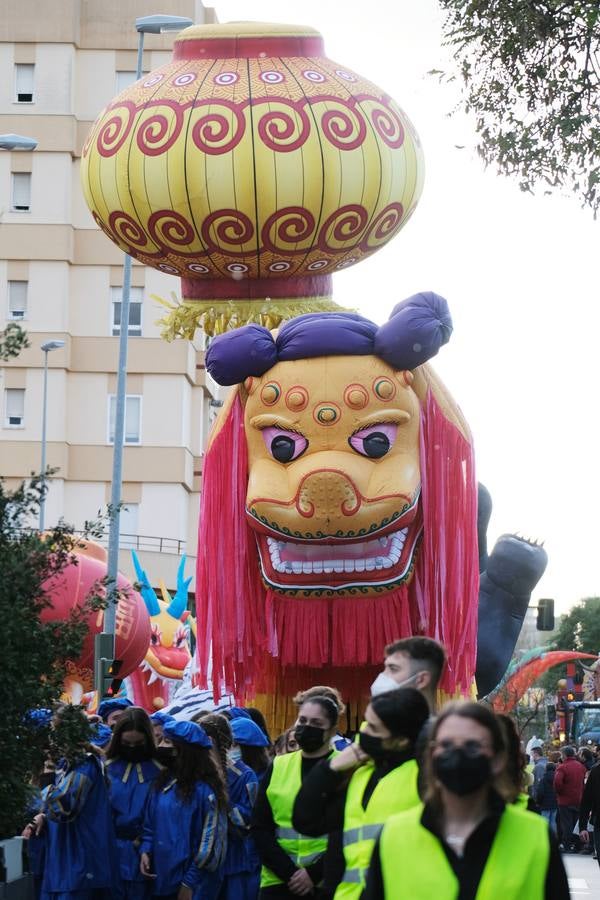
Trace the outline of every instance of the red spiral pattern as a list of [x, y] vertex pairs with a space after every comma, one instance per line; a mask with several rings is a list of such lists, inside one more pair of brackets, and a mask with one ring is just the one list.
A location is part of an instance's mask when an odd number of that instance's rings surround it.
[[171, 210], [160, 210], [153, 213], [149, 218], [147, 227], [149, 233], [155, 242], [163, 249], [170, 250], [190, 245], [197, 237], [194, 228], [181, 214]]
[[[220, 155], [231, 151], [239, 144], [245, 134], [246, 124], [243, 108], [244, 104], [238, 105], [222, 100], [208, 99], [194, 102], [192, 116], [196, 110], [204, 106], [208, 106], [212, 108], [199, 118], [192, 127], [191, 135], [195, 146], [203, 152], [210, 155]], [[234, 120], [233, 131], [231, 121], [222, 113], [215, 111], [214, 107], [221, 105], [233, 114]]]
[[[172, 101], [164, 100], [155, 100], [146, 104], [145, 109], [152, 107], [166, 107], [174, 112], [175, 120], [174, 128], [171, 119], [163, 112], [158, 111], [146, 118], [142, 118], [137, 129], [136, 138], [137, 145], [141, 152], [149, 156], [161, 155], [174, 145], [178, 138], [183, 125], [183, 109], [181, 105]], [[171, 128], [171, 134], [167, 137]]]
[[125, 244], [134, 250], [143, 252], [150, 255], [160, 255], [160, 250], [158, 253], [152, 252], [157, 250], [156, 246], [152, 245], [146, 233], [139, 224], [133, 218], [123, 211], [116, 210], [110, 213], [108, 221], [108, 227], [112, 234], [113, 239]]
[[232, 249], [250, 241], [254, 234], [254, 225], [247, 215], [238, 210], [226, 208], [211, 213], [203, 222], [201, 226], [201, 238], [209, 251], [224, 252], [223, 244], [228, 255], [245, 255], [245, 251], [236, 250]]
[[361, 236], [367, 224], [369, 216], [368, 211], [360, 204], [349, 204], [340, 208], [330, 215], [321, 227], [317, 244], [320, 250], [327, 252], [344, 252], [349, 248], [342, 248], [333, 246], [328, 242], [332, 239], [339, 243], [356, 240]]
[[361, 249], [367, 252], [374, 250], [382, 243], [390, 239], [403, 223], [404, 210], [402, 204], [395, 202], [391, 203], [378, 213], [371, 223], [368, 230], [360, 244]]
[[275, 152], [289, 152], [297, 149], [305, 143], [309, 136], [311, 128], [310, 121], [302, 105], [287, 101], [283, 98], [274, 98], [270, 97], [259, 100], [256, 104], [264, 102], [283, 104], [289, 107], [289, 112], [282, 109], [271, 109], [259, 118], [257, 128], [261, 141], [270, 149]]
[[371, 119], [374, 127], [377, 133], [387, 146], [393, 149], [398, 149], [403, 145], [405, 137], [405, 130], [401, 119], [397, 113], [391, 108], [387, 107], [384, 108], [378, 107], [371, 111]]
[[344, 104], [341, 108], [325, 110], [321, 118], [321, 125], [324, 135], [331, 144], [341, 150], [352, 150], [361, 146], [365, 139], [367, 131], [365, 119], [357, 109]]
[[[137, 108], [134, 104], [128, 101], [124, 101], [109, 109], [113, 114], [101, 127], [96, 140], [96, 147], [101, 156], [106, 158], [112, 156], [118, 152], [125, 142], [131, 130]], [[126, 117], [119, 115], [119, 111], [125, 111]]]
[[284, 250], [285, 254], [306, 252], [306, 248], [293, 250], [287, 246], [282, 248], [281, 244], [287, 245], [294, 244], [308, 240], [315, 231], [315, 218], [308, 209], [297, 206], [289, 206], [272, 213], [265, 222], [262, 229], [261, 234], [264, 249], [277, 253]]

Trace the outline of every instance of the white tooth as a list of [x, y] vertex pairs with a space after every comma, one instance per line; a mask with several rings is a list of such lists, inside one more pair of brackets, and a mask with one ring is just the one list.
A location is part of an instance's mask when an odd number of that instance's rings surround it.
[[292, 574], [293, 570], [291, 561], [287, 561], [284, 563], [285, 569], [285, 571], [290, 574]]
[[308, 574], [312, 573], [313, 569], [313, 566], [311, 562], [307, 561], [306, 561], [302, 563], [302, 572]]
[[148, 681], [148, 685], [150, 685], [154, 683], [159, 677], [158, 673], [152, 669], [152, 673]]
[[334, 563], [331, 561], [325, 561], [323, 565], [323, 569], [325, 573], [332, 573], [334, 570]]
[[277, 543], [276, 542], [273, 538], [269, 537], [267, 537], [267, 542], [270, 547]]
[[354, 561], [355, 571], [358, 572], [364, 572], [366, 564], [365, 560], [362, 560], [358, 559]]
[[278, 572], [281, 573], [285, 573], [286, 569], [284, 564], [280, 562], [276, 565], [274, 565], [274, 569]]
[[365, 560], [365, 567], [367, 571], [373, 571], [376, 567], [376, 562], [374, 558], [369, 558]]
[[354, 572], [354, 560], [345, 560], [344, 563], [344, 571], [347, 572]]
[[377, 557], [375, 561], [376, 564], [376, 568], [379, 569], [383, 568], [384, 562], [384, 561], [382, 557]]
[[399, 561], [400, 557], [400, 553], [391, 552], [388, 558], [390, 561], [389, 565], [394, 565]]
[[344, 562], [341, 560], [335, 560], [334, 563], [334, 570], [336, 573], [340, 573], [344, 571]]
[[316, 561], [314, 562], [313, 563], [313, 573], [320, 574], [323, 572], [323, 562], [321, 561]]
[[270, 552], [271, 560], [274, 562], [279, 562], [280, 560], [280, 555], [278, 551], [273, 549]]
[[387, 544], [388, 538], [386, 537], [379, 537], [378, 540], [381, 546], [386, 546]]
[[302, 572], [302, 563], [300, 562], [293, 562], [292, 565], [293, 573], [298, 574]]
[[383, 564], [384, 568], [386, 568], [392, 566], [392, 559], [389, 557], [391, 556], [387, 556], [383, 558]]

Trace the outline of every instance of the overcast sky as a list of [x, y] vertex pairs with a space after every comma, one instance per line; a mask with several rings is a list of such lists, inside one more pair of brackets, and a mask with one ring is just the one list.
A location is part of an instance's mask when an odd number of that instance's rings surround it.
[[455, 332], [434, 363], [462, 408], [474, 433], [479, 477], [492, 493], [494, 508], [489, 535], [491, 545], [501, 533], [517, 531], [545, 542], [550, 564], [533, 597], [555, 597], [559, 613], [584, 596], [600, 595], [600, 552], [598, 452], [599, 383], [596, 347], [600, 336], [598, 273], [600, 224], [571, 197], [544, 196], [543, 187], [535, 197], [521, 193], [515, 181], [484, 170], [473, 149], [473, 129], [467, 118], [446, 116], [456, 100], [455, 87], [442, 87], [426, 71], [444, 66], [447, 52], [441, 46], [440, 18], [435, 0], [343, 0], [216, 0], [219, 21], [249, 19], [313, 25], [323, 33], [327, 55], [380, 85], [398, 101], [416, 126], [425, 148], [426, 174], [424, 193], [412, 219], [389, 245], [368, 260], [334, 277], [334, 298], [382, 323], [397, 301], [419, 290], [434, 290], [449, 299]]

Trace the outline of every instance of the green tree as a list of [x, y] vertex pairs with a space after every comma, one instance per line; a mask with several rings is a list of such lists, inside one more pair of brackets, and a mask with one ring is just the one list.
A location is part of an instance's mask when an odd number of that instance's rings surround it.
[[[584, 598], [574, 605], [568, 613], [561, 616], [559, 621], [558, 628], [551, 640], [551, 644], [555, 649], [579, 651], [594, 654], [600, 653], [600, 596]], [[556, 692], [556, 682], [567, 674], [565, 665], [554, 667], [544, 674], [538, 683], [549, 692]]]
[[8, 324], [5, 330], [0, 332], [0, 360], [6, 361], [11, 358], [18, 356], [22, 349], [30, 346], [26, 332], [15, 322]]
[[[48, 745], [49, 732], [26, 715], [29, 710], [52, 707], [61, 694], [65, 661], [79, 656], [87, 630], [87, 617], [91, 608], [99, 609], [105, 605], [101, 589], [66, 621], [42, 623], [39, 616], [51, 604], [43, 589], [44, 582], [78, 560], [72, 552], [77, 540], [71, 527], [61, 524], [43, 537], [29, 526], [37, 517], [40, 501], [45, 491], [45, 479], [35, 476], [11, 493], [0, 478], [0, 619], [2, 631], [2, 697], [0, 721], [0, 758], [2, 762], [2, 777], [0, 781], [0, 838], [20, 833], [30, 792], [30, 777], [41, 770], [43, 754]], [[94, 524], [89, 533], [98, 537], [98, 528]]]
[[[596, 212], [600, 204], [600, 64], [598, 57], [600, 37], [600, 3], [595, 0], [439, 0], [445, 15], [443, 28], [445, 41], [452, 48], [463, 89], [461, 106], [475, 116], [478, 152], [486, 164], [495, 163], [501, 172], [517, 177], [521, 188], [530, 192], [536, 184], [545, 183], [548, 190], [565, 189], [573, 192]], [[438, 73], [443, 76], [456, 77], [456, 73]]]

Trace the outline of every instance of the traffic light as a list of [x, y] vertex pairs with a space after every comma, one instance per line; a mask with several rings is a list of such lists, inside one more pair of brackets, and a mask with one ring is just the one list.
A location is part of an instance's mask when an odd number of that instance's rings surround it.
[[98, 693], [100, 700], [117, 695], [123, 680], [117, 677], [123, 661], [113, 659], [114, 647], [114, 638], [112, 634], [101, 633], [95, 636], [95, 689]]
[[537, 623], [536, 627], [538, 631], [552, 631], [555, 627], [554, 604], [554, 599], [545, 598], [538, 600], [537, 611]]

